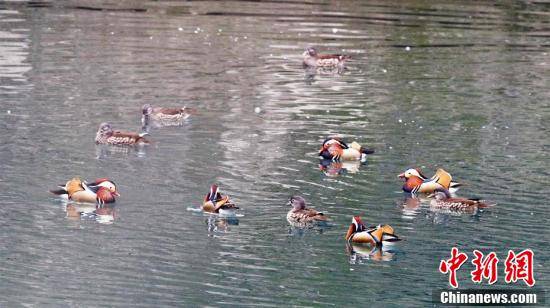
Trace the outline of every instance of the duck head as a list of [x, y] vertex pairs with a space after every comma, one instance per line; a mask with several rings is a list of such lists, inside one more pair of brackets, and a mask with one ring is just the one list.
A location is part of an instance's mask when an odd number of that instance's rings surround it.
[[96, 137], [99, 136], [110, 136], [113, 132], [113, 130], [111, 124], [104, 122], [105, 123], [101, 123], [97, 132]]
[[352, 222], [349, 228], [348, 229], [346, 236], [346, 240], [349, 240], [354, 233], [361, 232], [366, 230], [366, 228], [362, 221], [361, 220], [360, 216], [355, 216], [352, 218]]
[[421, 173], [419, 169], [412, 168], [407, 170], [403, 173], [399, 174], [398, 177], [404, 179], [405, 181], [404, 185], [402, 187], [405, 192], [413, 192], [413, 190], [421, 185], [425, 181], [426, 177]]
[[151, 105], [149, 104], [144, 104], [142, 108], [142, 113], [144, 116], [148, 116], [152, 114], [153, 113], [153, 109]]
[[205, 197], [205, 202], [210, 201], [215, 204], [217, 200], [222, 199], [221, 193], [219, 191], [218, 185], [214, 184], [212, 184], [210, 190], [210, 191]]
[[300, 196], [292, 196], [289, 200], [287, 204], [288, 205], [292, 206], [294, 211], [301, 210], [306, 208], [306, 202], [304, 198]]
[[96, 199], [98, 204], [112, 203], [115, 202], [115, 198], [116, 194], [112, 192], [109, 188], [103, 187], [99, 187], [99, 188], [96, 194]]
[[101, 178], [96, 180], [95, 181], [95, 182], [90, 184], [90, 186], [94, 186], [103, 187], [105, 188], [114, 195], [116, 196], [120, 196], [115, 183], [107, 178]]
[[417, 177], [422, 178], [420, 179], [424, 180], [428, 178], [423, 174], [419, 168], [411, 168], [405, 171], [405, 172], [398, 175], [399, 178], [407, 179], [414, 176]]
[[347, 145], [345, 144], [340, 140], [336, 138], [327, 138], [323, 143], [319, 151], [319, 156], [323, 157], [323, 159], [333, 159], [335, 156], [342, 155], [343, 151], [343, 149], [347, 149]]
[[438, 188], [433, 191], [435, 192], [427, 196], [430, 197], [435, 197], [436, 200], [441, 201], [451, 198], [451, 194], [450, 194], [449, 190], [448, 190], [444, 188]]
[[311, 47], [307, 47], [303, 54], [303, 56], [317, 57], [317, 53], [316, 49], [310, 46]]

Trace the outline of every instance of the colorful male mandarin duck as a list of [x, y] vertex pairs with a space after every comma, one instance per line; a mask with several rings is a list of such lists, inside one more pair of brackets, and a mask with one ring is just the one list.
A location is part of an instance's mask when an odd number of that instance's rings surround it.
[[444, 170], [440, 168], [441, 169], [437, 169], [436, 173], [429, 179], [422, 174], [419, 169], [409, 169], [405, 172], [397, 176], [406, 180], [403, 186], [403, 190], [406, 192], [415, 193], [433, 193], [437, 188], [441, 188], [450, 189], [456, 191], [461, 184], [456, 182], [452, 182], [452, 177], [449, 173]]
[[195, 111], [185, 106], [180, 108], [171, 108], [153, 107], [149, 104], [145, 104], [142, 108], [142, 122], [143, 126], [147, 126], [151, 120], [158, 126], [177, 126], [182, 124], [184, 120], [188, 118]]
[[388, 225], [379, 225], [375, 227], [370, 227], [368, 230], [362, 222], [360, 216], [356, 216], [352, 218], [352, 223], [349, 228], [346, 235], [346, 240], [350, 243], [358, 243], [367, 244], [375, 246], [381, 246], [388, 243], [401, 240], [395, 235], [392, 227]]
[[300, 196], [294, 196], [289, 199], [287, 204], [293, 207], [287, 214], [287, 220], [291, 225], [299, 227], [304, 227], [304, 226], [322, 222], [325, 222], [329, 219], [322, 212], [318, 212], [311, 208], [306, 208], [306, 202], [304, 198]]
[[430, 205], [431, 209], [436, 210], [444, 209], [456, 212], [475, 212], [479, 208], [484, 208], [491, 207], [497, 204], [486, 202], [488, 201], [478, 199], [456, 198], [452, 198], [450, 192], [446, 189], [442, 188], [438, 188], [428, 197], [435, 197], [435, 199], [431, 200]]
[[333, 137], [329, 137], [324, 141], [320, 150], [319, 154], [323, 159], [327, 159], [336, 161], [345, 160], [359, 160], [363, 161], [366, 159], [366, 155], [374, 153], [374, 150], [368, 149], [359, 145], [356, 141], [348, 145], [339, 138]]
[[134, 133], [128, 132], [114, 131], [110, 123], [102, 123], [99, 128], [96, 134], [95, 140], [96, 144], [124, 145], [145, 144], [149, 143], [149, 141], [143, 137], [148, 133]]
[[228, 196], [224, 196], [220, 193], [217, 184], [212, 184], [210, 190], [210, 192], [205, 196], [202, 208], [204, 212], [217, 213], [224, 215], [235, 215], [235, 210], [240, 209], [236, 205], [232, 203]]
[[[441, 176], [446, 177], [445, 173], [446, 174], [450, 177], [451, 177], [451, 180], [448, 188], [447, 188], [450, 192], [454, 193], [455, 192], [459, 189], [462, 184], [457, 182], [452, 181], [452, 177], [445, 170], [441, 169], [436, 170], [436, 174], [429, 179], [423, 174], [419, 168], [410, 168], [403, 173], [399, 175], [398, 176], [398, 177], [403, 178], [407, 180], [412, 177], [416, 177], [421, 179], [423, 181], [428, 181], [436, 179], [436, 177]], [[414, 180], [410, 182], [413, 183], [418, 182], [417, 178]], [[443, 171], [439, 174], [438, 175], [439, 170]]]
[[343, 67], [345, 62], [351, 58], [351, 57], [347, 55], [333, 54], [318, 54], [316, 49], [312, 47], [308, 47], [303, 54], [303, 67], [321, 67], [328, 68], [339, 67]]
[[77, 202], [86, 202], [102, 204], [115, 202], [115, 196], [120, 196], [114, 182], [106, 178], [97, 179], [95, 182], [89, 183], [83, 181], [79, 178], [73, 178], [64, 185], [59, 185], [60, 189], [49, 191], [63, 198]]

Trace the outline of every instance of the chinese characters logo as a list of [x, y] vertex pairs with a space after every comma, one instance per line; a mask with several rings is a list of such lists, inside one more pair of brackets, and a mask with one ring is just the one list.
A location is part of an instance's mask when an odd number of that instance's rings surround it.
[[[533, 264], [534, 254], [532, 250], [526, 249], [517, 254], [513, 251], [509, 249], [507, 257], [504, 263], [505, 267], [505, 279], [506, 283], [515, 283], [519, 280], [523, 280], [531, 288], [535, 283], [533, 272]], [[471, 280], [475, 283], [481, 283], [485, 278], [488, 284], [494, 284], [498, 278], [498, 263], [501, 262], [494, 251], [486, 255], [475, 249], [473, 253], [475, 257], [471, 262], [474, 266], [474, 270], [470, 272]], [[441, 260], [439, 267], [439, 271], [443, 274], [449, 274], [449, 284], [454, 288], [458, 288], [457, 272], [460, 268], [468, 259], [468, 255], [459, 251], [455, 246], [451, 250], [451, 259]]]

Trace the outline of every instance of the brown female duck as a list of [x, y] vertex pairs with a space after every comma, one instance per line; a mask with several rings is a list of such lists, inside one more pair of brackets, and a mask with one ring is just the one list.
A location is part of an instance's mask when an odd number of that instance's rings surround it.
[[142, 108], [142, 125], [147, 126], [150, 122], [154, 122], [158, 126], [175, 126], [182, 125], [183, 121], [190, 117], [194, 110], [185, 106], [180, 108], [172, 108], [154, 107], [149, 104], [145, 104]]
[[118, 131], [114, 131], [111, 124], [105, 122], [100, 125], [98, 130], [96, 134], [95, 140], [96, 144], [122, 145], [146, 144], [150, 142], [144, 137], [148, 133], [135, 133]]
[[306, 207], [306, 202], [304, 198], [300, 196], [294, 196], [289, 199], [287, 204], [293, 207], [287, 214], [287, 220], [291, 225], [299, 227], [304, 227], [304, 226], [321, 222], [326, 222], [329, 218], [322, 213], [310, 208]]
[[448, 190], [443, 188], [438, 188], [428, 197], [435, 197], [430, 203], [430, 208], [433, 210], [447, 210], [455, 212], [461, 212], [468, 213], [477, 211], [477, 209], [490, 207], [496, 205], [495, 203], [490, 203], [485, 200], [476, 199], [458, 198], [453, 198]]
[[318, 54], [317, 50], [312, 47], [308, 47], [303, 54], [303, 67], [316, 67], [329, 68], [340, 67], [340, 68], [344, 66], [345, 61], [349, 60], [351, 57], [347, 55], [335, 54]]

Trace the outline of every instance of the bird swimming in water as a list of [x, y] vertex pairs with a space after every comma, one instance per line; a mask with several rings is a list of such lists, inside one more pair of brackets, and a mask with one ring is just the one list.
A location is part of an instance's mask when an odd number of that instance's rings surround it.
[[386, 245], [391, 242], [400, 241], [399, 237], [394, 233], [394, 229], [388, 225], [380, 225], [368, 228], [364, 225], [359, 216], [355, 216], [352, 218], [352, 222], [346, 234], [346, 240], [350, 243], [358, 243], [367, 244], [375, 246], [379, 246]]
[[414, 169], [412, 168], [398, 175], [399, 178], [405, 179], [405, 182], [402, 188], [405, 192], [416, 193], [433, 193], [437, 188], [441, 188], [457, 190], [462, 184], [455, 182], [452, 181], [452, 176], [448, 172], [441, 168], [437, 169], [435, 174], [430, 178], [425, 177], [420, 171], [419, 169]]
[[145, 104], [142, 108], [142, 124], [145, 129], [151, 122], [157, 127], [168, 126], [177, 126], [182, 125], [184, 121], [190, 117], [194, 110], [185, 106], [176, 108], [153, 107], [149, 104]]
[[327, 221], [328, 217], [321, 212], [319, 212], [311, 208], [306, 207], [306, 202], [304, 198], [300, 196], [292, 196], [288, 201], [287, 205], [292, 206], [292, 209], [288, 212], [286, 217], [288, 222], [293, 226], [298, 227], [305, 227], [305, 226]]
[[435, 197], [430, 203], [430, 208], [435, 211], [442, 210], [448, 210], [452, 212], [457, 212], [472, 213], [476, 211], [480, 208], [485, 208], [490, 207], [496, 205], [495, 203], [489, 203], [488, 201], [479, 199], [453, 198], [448, 190], [443, 188], [436, 188], [433, 194], [427, 197]]
[[209, 193], [205, 196], [202, 207], [203, 211], [211, 213], [217, 213], [221, 215], [234, 216], [235, 212], [239, 207], [232, 203], [228, 196], [223, 196], [220, 192], [218, 187], [216, 184], [212, 184]]
[[115, 203], [115, 197], [120, 195], [114, 182], [106, 178], [102, 178], [90, 183], [83, 181], [79, 178], [73, 178], [64, 185], [59, 185], [59, 189], [50, 191], [50, 192], [63, 198], [64, 199], [79, 202], [85, 202], [101, 204], [110, 203]]
[[349, 55], [335, 54], [319, 54], [316, 49], [312, 47], [307, 47], [303, 54], [303, 67], [328, 68], [336, 68], [334, 67], [343, 68], [345, 63], [345, 62], [351, 58]]
[[365, 161], [367, 154], [371, 154], [374, 153], [374, 150], [363, 147], [356, 142], [353, 142], [349, 145], [339, 138], [335, 137], [328, 137], [323, 143], [319, 151], [319, 155], [324, 159], [327, 159], [337, 161], [352, 161], [354, 160]]
[[99, 128], [96, 134], [95, 140], [96, 144], [122, 145], [147, 144], [150, 142], [144, 137], [148, 133], [136, 133], [117, 131], [113, 130], [111, 124], [105, 122], [100, 124]]

